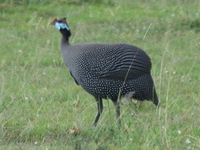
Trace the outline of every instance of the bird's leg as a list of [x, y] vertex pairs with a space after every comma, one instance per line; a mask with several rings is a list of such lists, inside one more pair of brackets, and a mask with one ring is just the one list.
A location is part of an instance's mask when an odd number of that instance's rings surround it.
[[121, 125], [120, 114], [120, 102], [118, 101], [113, 101], [114, 104], [116, 109], [116, 114], [117, 122], [120, 126]]
[[103, 110], [103, 108], [102, 97], [101, 99], [98, 95], [95, 99], [96, 99], [98, 111], [94, 120], [93, 125], [96, 126], [96, 125]]

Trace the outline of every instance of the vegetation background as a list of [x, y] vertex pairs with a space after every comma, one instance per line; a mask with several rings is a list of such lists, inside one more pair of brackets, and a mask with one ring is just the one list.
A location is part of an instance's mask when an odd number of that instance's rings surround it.
[[[200, 149], [200, 58], [200, 0], [194, 0], [114, 0], [17, 0], [0, 0], [0, 99], [0, 149], [22, 149], [31, 150], [42, 149], [46, 150], [59, 149], [69, 149], [124, 150], [132, 149], [137, 150], [158, 150], [162, 149], [181, 150], [193, 150]], [[54, 17], [66, 17], [72, 32], [71, 44], [95, 42], [104, 43], [126, 43], [135, 45], [146, 51], [152, 60], [152, 75], [154, 79], [157, 92], [162, 105], [157, 109], [151, 102], [144, 102], [138, 110], [135, 103], [123, 100], [122, 111], [122, 125], [119, 129], [116, 124], [114, 107], [111, 101], [104, 100], [105, 109], [96, 128], [91, 125], [97, 110], [95, 100], [80, 87], [75, 84], [63, 62], [59, 49], [59, 44], [61, 36], [58, 30], [49, 24]]]

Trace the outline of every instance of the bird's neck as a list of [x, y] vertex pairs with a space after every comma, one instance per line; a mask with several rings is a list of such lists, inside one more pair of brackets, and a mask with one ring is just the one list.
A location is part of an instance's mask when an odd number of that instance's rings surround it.
[[62, 29], [60, 31], [62, 35], [61, 43], [65, 44], [69, 44], [69, 38], [71, 35], [71, 34], [70, 30]]
[[67, 44], [68, 46], [69, 42], [69, 37], [64, 37], [66, 36], [62, 35], [61, 42], [63, 44]]

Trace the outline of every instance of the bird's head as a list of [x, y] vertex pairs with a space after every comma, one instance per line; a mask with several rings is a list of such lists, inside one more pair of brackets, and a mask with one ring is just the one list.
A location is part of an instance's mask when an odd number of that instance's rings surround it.
[[66, 20], [66, 18], [62, 18], [58, 20], [59, 19], [55, 18], [50, 22], [50, 24], [55, 26], [59, 31], [60, 29], [60, 31], [63, 35], [68, 37], [68, 39], [71, 35], [70, 29]]

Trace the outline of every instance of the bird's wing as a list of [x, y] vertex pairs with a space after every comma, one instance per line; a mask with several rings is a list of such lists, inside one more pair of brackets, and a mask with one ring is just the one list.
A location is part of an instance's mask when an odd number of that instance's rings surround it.
[[121, 80], [128, 79], [134, 79], [139, 77], [143, 75], [150, 74], [151, 64], [151, 63], [150, 59], [146, 53], [137, 47], [131, 45], [121, 44], [106, 44], [108, 45], [103, 45], [96, 49], [91, 56], [93, 56], [88, 62], [88, 66], [90, 66], [90, 71], [96, 76], [100, 78], [105, 78]]

